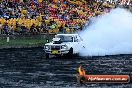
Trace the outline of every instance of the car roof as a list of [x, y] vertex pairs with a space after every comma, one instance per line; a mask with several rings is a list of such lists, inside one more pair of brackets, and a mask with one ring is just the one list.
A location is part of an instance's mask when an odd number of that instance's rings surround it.
[[75, 36], [79, 34], [56, 34], [59, 35], [70, 36]]

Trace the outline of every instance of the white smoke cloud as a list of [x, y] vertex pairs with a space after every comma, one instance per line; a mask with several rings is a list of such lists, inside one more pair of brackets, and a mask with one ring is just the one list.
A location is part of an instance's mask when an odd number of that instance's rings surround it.
[[111, 12], [100, 16], [94, 19], [95, 21], [94, 23], [89, 26], [87, 26], [85, 30], [80, 33], [80, 35], [83, 39], [84, 41], [84, 46], [86, 47], [80, 50], [80, 55], [83, 56], [101, 56], [108, 55], [125, 54], [132, 54], [132, 14], [128, 11], [124, 9], [118, 8], [111, 10]]

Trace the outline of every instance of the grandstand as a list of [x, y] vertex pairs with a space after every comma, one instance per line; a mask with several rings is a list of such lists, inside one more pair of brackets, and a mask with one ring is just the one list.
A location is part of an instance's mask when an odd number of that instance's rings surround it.
[[114, 4], [111, 2], [105, 1], [107, 2], [100, 2], [100, 0], [0, 0], [0, 34], [13, 34], [20, 33], [18, 34], [29, 33], [34, 33], [32, 34], [41, 33], [66, 33], [77, 32], [82, 30], [85, 23], [91, 17], [95, 16], [109, 12], [111, 8], [115, 8], [115, 4]]

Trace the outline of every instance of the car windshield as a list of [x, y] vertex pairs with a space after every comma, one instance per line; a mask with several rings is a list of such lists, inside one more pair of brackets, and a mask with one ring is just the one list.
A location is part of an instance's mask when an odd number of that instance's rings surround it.
[[63, 42], [73, 42], [73, 37], [71, 36], [59, 35], [54, 36], [57, 38], [60, 38], [60, 41]]

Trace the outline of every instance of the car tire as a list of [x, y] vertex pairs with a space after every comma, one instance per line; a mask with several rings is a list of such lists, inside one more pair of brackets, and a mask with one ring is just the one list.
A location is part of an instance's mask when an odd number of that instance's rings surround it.
[[69, 51], [68, 56], [72, 57], [73, 55], [73, 48], [71, 47]]
[[47, 52], [45, 55], [47, 60], [48, 58], [49, 60], [49, 56], [50, 56]]
[[73, 54], [73, 48], [71, 47], [69, 51], [69, 54]]

